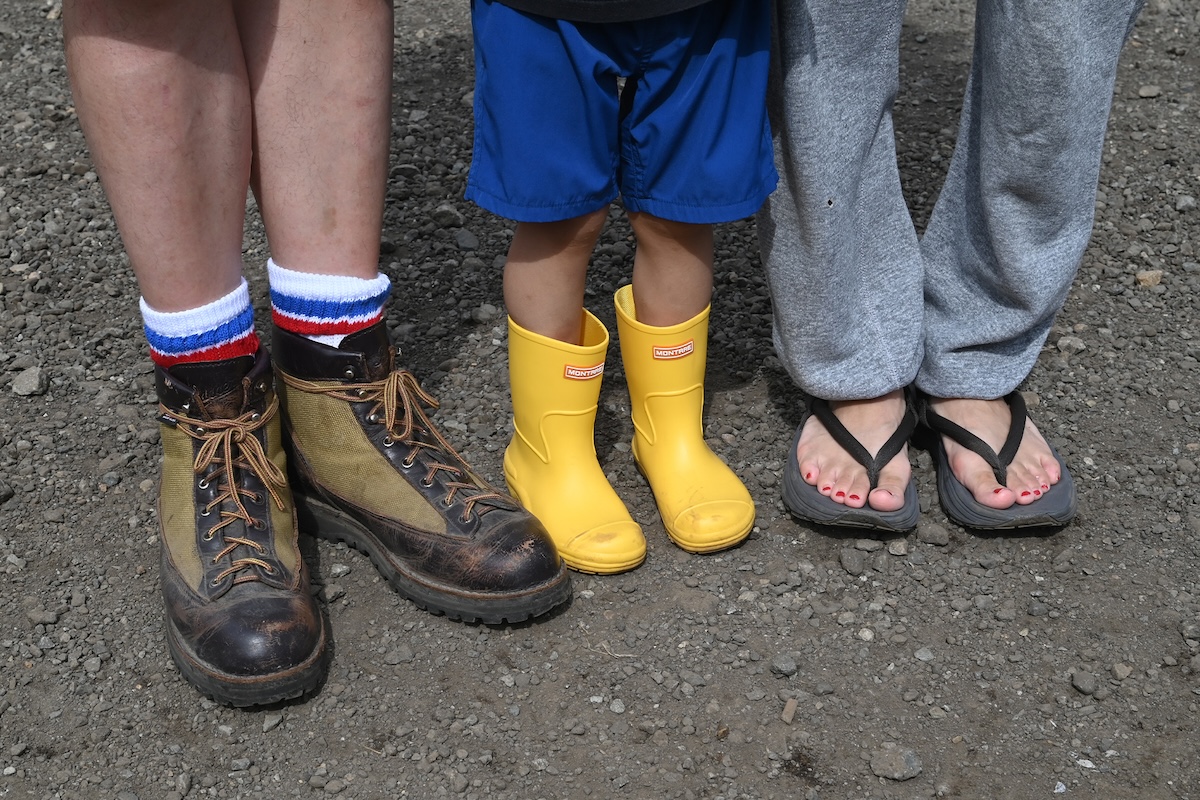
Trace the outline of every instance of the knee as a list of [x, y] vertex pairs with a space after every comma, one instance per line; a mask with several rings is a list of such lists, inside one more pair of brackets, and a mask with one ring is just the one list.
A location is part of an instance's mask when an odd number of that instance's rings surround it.
[[524, 240], [540, 242], [543, 249], [553, 252], [592, 251], [606, 222], [608, 209], [604, 208], [581, 216], [565, 220], [550, 222], [523, 222], [519, 224], [519, 234]]

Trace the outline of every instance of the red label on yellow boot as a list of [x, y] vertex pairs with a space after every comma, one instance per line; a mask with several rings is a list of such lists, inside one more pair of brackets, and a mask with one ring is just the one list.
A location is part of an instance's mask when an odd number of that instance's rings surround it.
[[694, 340], [690, 340], [674, 346], [664, 347], [657, 346], [653, 347], [653, 358], [657, 360], [671, 360], [683, 358], [693, 353], [695, 348]]
[[564, 369], [564, 377], [573, 380], [589, 380], [601, 376], [604, 370], [604, 362], [591, 367], [583, 367], [566, 365]]

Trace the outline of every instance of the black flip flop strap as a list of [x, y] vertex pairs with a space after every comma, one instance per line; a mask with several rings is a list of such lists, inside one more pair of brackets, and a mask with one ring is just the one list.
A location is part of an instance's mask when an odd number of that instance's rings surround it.
[[975, 434], [933, 411], [929, 399], [925, 398], [922, 410], [925, 424], [935, 432], [948, 436], [962, 446], [970, 450], [985, 460], [992, 469], [998, 483], [1006, 486], [1007, 468], [1012, 462], [1022, 441], [1027, 417], [1026, 405], [1020, 391], [1014, 391], [1003, 397], [1010, 410], [1011, 419], [1010, 428], [999, 454]]
[[820, 398], [810, 397], [808, 401], [808, 408], [822, 423], [830, 435], [852, 458], [867, 470], [871, 491], [877, 487], [880, 472], [900, 451], [910, 438], [917, 425], [917, 416], [910, 406], [906, 403], [905, 413], [898, 427], [874, 456], [849, 432], [833, 412], [828, 401]]

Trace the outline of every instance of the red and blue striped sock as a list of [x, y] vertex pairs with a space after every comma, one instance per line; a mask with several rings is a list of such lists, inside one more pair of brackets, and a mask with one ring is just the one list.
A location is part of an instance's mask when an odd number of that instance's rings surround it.
[[155, 363], [165, 368], [182, 363], [219, 361], [242, 356], [253, 356], [259, 348], [259, 340], [254, 331], [254, 319], [247, 284], [244, 278], [237, 289], [210, 303], [196, 308], [178, 312], [160, 312], [152, 309], [142, 297], [140, 304], [145, 333], [151, 349], [151, 357]]
[[390, 280], [381, 273], [371, 280], [353, 277], [299, 272], [282, 267], [269, 258], [267, 264], [274, 323], [281, 328], [336, 348], [346, 336], [374, 325], [383, 318], [384, 309], [390, 293]]

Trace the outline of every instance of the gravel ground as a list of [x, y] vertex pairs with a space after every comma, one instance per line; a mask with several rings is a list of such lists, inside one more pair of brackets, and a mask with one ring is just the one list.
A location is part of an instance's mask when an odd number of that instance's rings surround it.
[[[719, 556], [691, 557], [670, 545], [628, 451], [631, 427], [616, 347], [601, 403], [598, 448], [608, 474], [651, 539], [646, 565], [623, 577], [577, 577], [572, 605], [532, 625], [488, 628], [433, 618], [395, 596], [361, 555], [323, 542], [308, 552], [338, 643], [330, 680], [314, 698], [243, 712], [204, 701], [177, 674], [164, 647], [153, 502], [159, 456], [150, 366], [135, 310], [136, 288], [77, 125], [63, 67], [57, 4], [3, 0], [0, 4], [0, 327], [0, 797], [64, 798], [489, 797], [835, 798], [990, 797], [1200, 798], [1196, 724], [1200, 689], [1200, 596], [1197, 592], [1200, 407], [1192, 404], [1200, 357], [1200, 273], [1195, 242], [1200, 226], [1200, 10], [1194, 0], [1153, 0], [1124, 56], [1098, 199], [1095, 236], [1066, 307], [1025, 390], [1042, 428], [1072, 465], [1082, 494], [1078, 521], [1054, 536], [975, 536], [947, 523], [937, 504], [928, 454], [915, 453], [924, 521], [912, 536], [890, 540], [842, 538], [791, 521], [778, 499], [780, 467], [800, 406], [769, 345], [770, 306], [750, 220], [720, 230], [707, 426], [713, 444], [747, 482], [758, 503], [758, 524], [745, 546]], [[397, 0], [395, 133], [382, 265], [397, 287], [388, 321], [413, 368], [442, 400], [441, 423], [483, 472], [498, 479], [509, 427], [499, 269], [512, 229], [461, 200], [470, 149], [471, 57], [465, 3]], [[898, 121], [902, 169], [918, 224], [927, 217], [951, 150], [970, 44], [971, 5], [961, 0], [914, 0], [908, 23]], [[632, 241], [616, 214], [596, 256], [588, 302], [612, 326], [611, 292], [628, 276]], [[262, 227], [252, 212], [244, 247], [257, 303], [265, 302]]]

